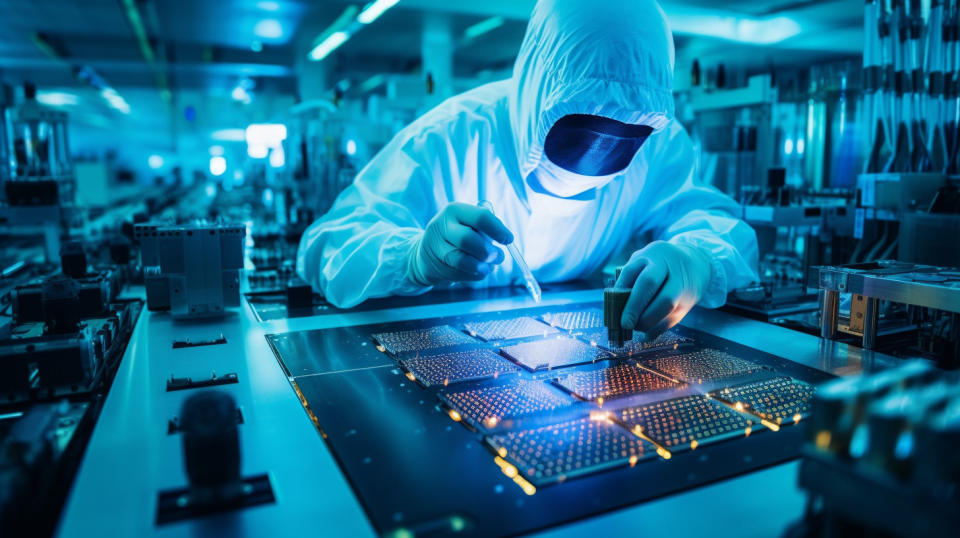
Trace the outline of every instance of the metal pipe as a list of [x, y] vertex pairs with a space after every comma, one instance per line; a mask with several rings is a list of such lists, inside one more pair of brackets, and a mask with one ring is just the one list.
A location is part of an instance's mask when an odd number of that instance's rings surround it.
[[831, 340], [836, 338], [839, 307], [839, 292], [834, 290], [821, 290], [821, 303], [822, 307], [821, 318], [821, 337], [826, 338]]

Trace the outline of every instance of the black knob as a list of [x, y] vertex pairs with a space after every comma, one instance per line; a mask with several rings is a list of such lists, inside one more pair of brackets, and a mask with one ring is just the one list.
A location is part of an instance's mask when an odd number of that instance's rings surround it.
[[64, 244], [61, 248], [59, 252], [63, 274], [73, 278], [81, 278], [85, 276], [87, 272], [87, 259], [82, 243], [78, 241], [71, 241]]
[[224, 392], [211, 390], [194, 394], [184, 402], [181, 410], [180, 429], [182, 434], [184, 461], [191, 488], [215, 488], [238, 482], [240, 474], [240, 458], [239, 437], [237, 425], [237, 408], [233, 397]]

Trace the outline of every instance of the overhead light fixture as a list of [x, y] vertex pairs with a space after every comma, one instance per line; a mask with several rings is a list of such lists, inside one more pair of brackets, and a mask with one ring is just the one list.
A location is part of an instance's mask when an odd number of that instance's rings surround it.
[[398, 3], [400, 0], [376, 0], [365, 7], [356, 20], [362, 24], [369, 24], [373, 22], [378, 18], [386, 11]]
[[209, 169], [210, 173], [214, 176], [219, 176], [223, 175], [226, 171], [227, 167], [226, 159], [222, 156], [214, 156], [210, 158], [209, 165]]
[[77, 105], [80, 99], [74, 94], [63, 92], [38, 92], [36, 98], [39, 103], [50, 106], [68, 106]]
[[124, 114], [128, 114], [132, 111], [129, 105], [113, 88], [108, 87], [101, 90], [101, 95], [108, 103], [114, 109]]
[[210, 136], [212, 140], [228, 142], [241, 142], [245, 141], [246, 134], [244, 129], [236, 128], [228, 129], [221, 129], [212, 132]]
[[276, 168], [282, 168], [285, 163], [285, 154], [282, 146], [278, 146], [271, 151], [269, 157], [269, 163], [271, 167]]
[[162, 156], [155, 154], [148, 156], [148, 165], [150, 169], [157, 170], [162, 168], [164, 164], [164, 160]]
[[322, 60], [334, 50], [348, 40], [349, 34], [343, 31], [338, 31], [331, 34], [317, 45], [309, 54], [310, 59], [316, 61]]
[[322, 32], [318, 36], [314, 41], [314, 46], [308, 54], [308, 58], [314, 61], [318, 61], [324, 58], [349, 38], [353, 30], [360, 25], [353, 20], [359, 10], [356, 6], [350, 5]]
[[259, 37], [267, 39], [277, 39], [283, 36], [283, 30], [279, 21], [275, 19], [263, 19], [256, 23], [254, 30], [254, 34]]
[[472, 40], [501, 26], [506, 22], [503, 16], [494, 16], [479, 22], [467, 28], [464, 33], [465, 39]]
[[268, 147], [278, 147], [287, 137], [287, 127], [283, 124], [276, 124], [262, 123], [260, 124], [250, 124], [246, 129], [246, 141], [250, 144], [257, 144], [264, 145]]
[[668, 14], [671, 28], [675, 34], [698, 35], [757, 45], [768, 45], [775, 44], [795, 36], [801, 32], [800, 24], [788, 17], [782, 16], [767, 18], [750, 18], [723, 12], [682, 8], [673, 8]]
[[385, 82], [385, 78], [383, 74], [377, 74], [372, 76], [365, 81], [360, 85], [360, 90], [365, 93], [371, 91], [375, 89]]
[[261, 159], [267, 157], [269, 149], [266, 145], [249, 144], [247, 149], [247, 153], [250, 158], [257, 159]]

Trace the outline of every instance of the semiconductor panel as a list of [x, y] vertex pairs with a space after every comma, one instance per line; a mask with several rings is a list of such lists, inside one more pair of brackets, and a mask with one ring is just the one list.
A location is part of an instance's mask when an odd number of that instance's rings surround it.
[[603, 328], [603, 312], [599, 309], [591, 308], [589, 309], [559, 312], [549, 312], [541, 316], [544, 321], [552, 326], [561, 328], [570, 331], [580, 331], [590, 329]]
[[528, 317], [518, 317], [509, 319], [472, 322], [468, 322], [464, 326], [469, 333], [486, 341], [508, 340], [536, 336], [542, 336], [546, 337], [558, 333], [555, 328]]
[[700, 384], [706, 381], [722, 379], [753, 373], [764, 369], [759, 365], [725, 352], [708, 348], [687, 353], [669, 354], [653, 357], [643, 360], [642, 364], [676, 379], [682, 380], [687, 382]]
[[566, 479], [618, 466], [633, 465], [639, 461], [655, 457], [654, 447], [607, 420], [595, 420], [583, 418], [553, 425], [532, 429], [513, 431], [487, 437], [487, 442], [503, 457], [515, 465], [520, 473], [528, 480], [538, 486], [562, 481]]
[[411, 352], [452, 347], [462, 345], [477, 344], [477, 342], [462, 332], [448, 325], [443, 325], [424, 329], [372, 334], [373, 338], [388, 352], [394, 355]]
[[516, 378], [512, 378], [499, 383], [465, 390], [443, 392], [439, 396], [449, 407], [457, 412], [463, 420], [478, 428], [492, 429], [505, 421], [535, 414], [551, 412], [568, 406], [574, 403], [568, 397], [541, 381]]
[[713, 397], [735, 406], [739, 403], [748, 411], [752, 411], [764, 419], [781, 423], [785, 421], [794, 422], [808, 413], [810, 402], [816, 390], [812, 385], [787, 377], [779, 377], [771, 379], [744, 384], [718, 390], [711, 393]]
[[577, 396], [586, 400], [595, 400], [599, 398], [610, 399], [647, 392], [679, 388], [683, 385], [641, 368], [631, 363], [622, 363], [596, 370], [575, 372], [557, 379], [557, 383]]
[[579, 364], [588, 363], [610, 358], [606, 352], [567, 336], [539, 341], [522, 343], [502, 348], [501, 352], [525, 368], [532, 371], [543, 370]]
[[639, 427], [643, 434], [670, 450], [688, 448], [715, 438], [728, 437], [732, 434], [744, 434], [750, 423], [742, 416], [700, 394], [633, 407], [625, 408], [619, 411], [619, 418], [627, 428], [632, 429]]
[[611, 352], [618, 357], [626, 357], [636, 355], [653, 350], [676, 349], [679, 345], [692, 342], [691, 339], [681, 336], [673, 331], [666, 331], [653, 341], [647, 342], [636, 338], [640, 333], [635, 333], [635, 339], [625, 342], [624, 346], [618, 347], [609, 342], [606, 328], [601, 328], [585, 332], [580, 336], [591, 343]]
[[412, 357], [400, 361], [401, 365], [406, 369], [421, 383], [426, 386], [446, 385], [463, 381], [495, 377], [519, 372], [520, 368], [489, 349], [468, 350]]

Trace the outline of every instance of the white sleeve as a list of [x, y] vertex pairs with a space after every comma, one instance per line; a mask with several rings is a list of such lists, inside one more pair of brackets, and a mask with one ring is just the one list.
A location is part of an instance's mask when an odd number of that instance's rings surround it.
[[408, 276], [408, 255], [427, 223], [438, 211], [433, 182], [429, 170], [415, 159], [411, 150], [415, 140], [402, 132], [378, 154], [358, 175], [352, 184], [338, 197], [330, 211], [310, 226], [301, 239], [297, 259], [297, 272], [333, 304], [343, 308], [352, 307], [367, 299], [399, 294], [417, 294], [431, 289], [414, 283]]
[[707, 290], [700, 304], [707, 307], [718, 307], [724, 305], [728, 292], [757, 280], [758, 249], [755, 231], [738, 217], [741, 209], [733, 199], [695, 177], [695, 155], [693, 145], [686, 131], [678, 127], [669, 133], [663, 133], [670, 137], [651, 160], [644, 190], [650, 189], [650, 201], [639, 227], [640, 232], [650, 234], [656, 239], [692, 246], [703, 250], [711, 258], [711, 275]]

